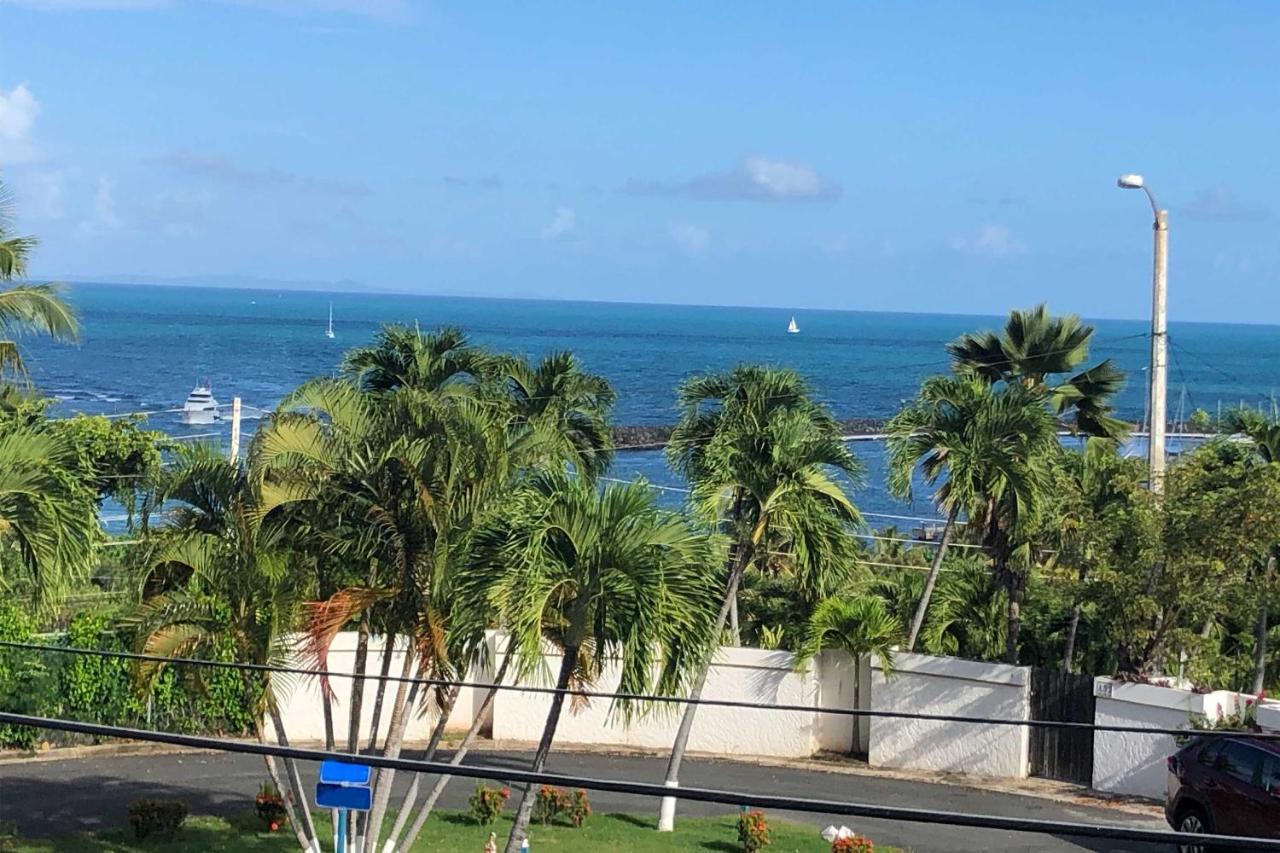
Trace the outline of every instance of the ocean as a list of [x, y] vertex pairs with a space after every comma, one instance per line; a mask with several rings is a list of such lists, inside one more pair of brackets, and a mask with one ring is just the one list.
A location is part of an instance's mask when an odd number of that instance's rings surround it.
[[[179, 408], [195, 383], [208, 378], [220, 403], [239, 395], [250, 412], [271, 410], [286, 393], [310, 377], [334, 372], [345, 349], [367, 343], [382, 323], [461, 326], [476, 343], [536, 357], [558, 348], [575, 351], [587, 368], [608, 378], [619, 393], [614, 421], [620, 425], [670, 424], [675, 418], [675, 388], [687, 376], [750, 361], [792, 367], [810, 379], [816, 394], [841, 418], [889, 418], [925, 377], [948, 369], [944, 344], [963, 332], [998, 327], [1003, 318], [983, 316], [662, 305], [98, 284], [80, 284], [68, 290], [82, 320], [83, 340], [78, 346], [56, 345], [35, 337], [22, 341], [35, 383], [58, 401], [57, 411], [116, 414]], [[1239, 404], [1270, 407], [1280, 379], [1280, 326], [1174, 323], [1170, 324], [1169, 406], [1171, 419]], [[1113, 358], [1130, 379], [1116, 401], [1121, 415], [1135, 421], [1143, 418], [1149, 324], [1141, 321], [1098, 320], [1092, 359]], [[883, 447], [877, 442], [856, 442], [853, 447], [867, 466], [867, 484], [856, 493], [862, 509], [887, 514], [932, 515], [926, 495], [905, 506], [883, 490]], [[655, 451], [619, 453], [613, 475], [625, 478], [641, 473], [659, 486], [680, 487]], [[227, 426], [184, 427], [175, 414], [156, 414], [151, 425], [176, 435], [216, 432], [225, 437]], [[335, 340], [324, 337], [330, 301], [334, 311]], [[801, 333], [787, 334], [786, 325], [794, 312]], [[668, 501], [679, 501], [679, 492], [666, 492]]]

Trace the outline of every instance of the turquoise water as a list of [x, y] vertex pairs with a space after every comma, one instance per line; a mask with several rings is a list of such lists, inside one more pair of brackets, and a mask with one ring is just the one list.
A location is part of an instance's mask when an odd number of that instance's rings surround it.
[[[84, 333], [80, 346], [59, 346], [34, 338], [24, 342], [34, 379], [46, 393], [57, 395], [61, 412], [119, 413], [179, 408], [196, 380], [209, 378], [221, 403], [240, 395], [246, 406], [269, 409], [306, 378], [334, 371], [345, 348], [368, 342], [381, 324], [389, 322], [460, 325], [479, 343], [536, 356], [554, 349], [573, 349], [589, 369], [605, 375], [618, 390], [617, 424], [662, 424], [674, 421], [674, 389], [687, 375], [750, 360], [793, 367], [811, 379], [817, 395], [842, 418], [890, 416], [925, 377], [947, 369], [944, 344], [962, 332], [999, 326], [1000, 317], [831, 311], [797, 311], [800, 335], [786, 334], [790, 310], [483, 299], [444, 297], [78, 284], [70, 293], [81, 314]], [[1176, 323], [1171, 324], [1170, 415], [1237, 404], [1269, 405], [1280, 376], [1280, 326]], [[1131, 378], [1117, 400], [1121, 414], [1138, 421], [1142, 416], [1148, 341], [1144, 322], [1098, 320], [1094, 358], [1113, 357]], [[883, 494], [883, 450], [876, 442], [853, 445], [868, 467], [868, 486], [859, 498], [868, 510], [909, 514], [928, 511], [927, 501], [904, 507]], [[614, 472], [621, 477], [641, 472], [655, 482], [675, 486], [658, 453], [621, 454]], [[172, 414], [159, 414], [151, 423], [175, 434], [226, 430], [225, 426], [186, 428]], [[333, 302], [336, 339], [324, 338], [329, 302]]]

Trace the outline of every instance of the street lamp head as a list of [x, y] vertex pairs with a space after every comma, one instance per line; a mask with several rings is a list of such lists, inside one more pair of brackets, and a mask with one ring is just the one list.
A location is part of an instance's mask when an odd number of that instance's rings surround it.
[[1122, 174], [1117, 181], [1117, 185], [1122, 188], [1135, 189], [1140, 189], [1144, 188], [1144, 180], [1141, 174]]

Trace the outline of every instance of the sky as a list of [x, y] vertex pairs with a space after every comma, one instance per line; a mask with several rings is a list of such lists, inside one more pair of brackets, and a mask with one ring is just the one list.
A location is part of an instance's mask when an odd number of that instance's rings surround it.
[[0, 0], [0, 175], [17, 198], [17, 228], [42, 238], [32, 276], [92, 280], [246, 277], [269, 280], [354, 281], [372, 289], [448, 294], [993, 314], [1042, 301], [1091, 317], [1143, 318], [1150, 311], [1151, 211], [1142, 193], [1116, 188], [1119, 173], [1141, 171], [1170, 217], [1170, 315], [1172, 319], [1278, 323], [1280, 252], [1273, 199], [1280, 188], [1280, 81], [1276, 70], [1280, 9], [1276, 4], [952, 3], [418, 3], [405, 0]]

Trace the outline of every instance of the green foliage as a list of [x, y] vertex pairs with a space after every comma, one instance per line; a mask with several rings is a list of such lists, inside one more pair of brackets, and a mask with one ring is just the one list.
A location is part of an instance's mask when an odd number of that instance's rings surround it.
[[1201, 433], [1209, 432], [1214, 427], [1214, 421], [1212, 415], [1202, 408], [1196, 408], [1189, 416], [1186, 422], [1186, 426], [1189, 431]]
[[[48, 698], [49, 673], [39, 658], [28, 650], [0, 648], [0, 708], [15, 713], [38, 715], [46, 710], [43, 700]], [[29, 614], [12, 602], [0, 602], [0, 640], [15, 642], [34, 642], [34, 623]], [[37, 742], [38, 732], [31, 728], [0, 724], [0, 748], [32, 749]]]
[[746, 853], [755, 853], [771, 843], [770, 829], [763, 811], [753, 810], [746, 812], [740, 813], [737, 822], [737, 832], [739, 849]]
[[545, 826], [551, 825], [560, 817], [566, 818], [572, 827], [581, 828], [586, 819], [592, 812], [587, 792], [581, 788], [573, 791], [543, 784], [538, 790], [532, 812], [531, 820]]
[[187, 805], [180, 800], [136, 800], [128, 805], [128, 819], [138, 841], [153, 837], [166, 841], [172, 840], [185, 821], [188, 813]]

